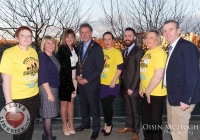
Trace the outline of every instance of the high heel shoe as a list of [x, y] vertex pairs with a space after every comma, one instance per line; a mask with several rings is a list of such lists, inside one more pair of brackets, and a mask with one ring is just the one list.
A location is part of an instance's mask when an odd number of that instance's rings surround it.
[[107, 133], [105, 130], [104, 135], [105, 136], [109, 136], [111, 134], [113, 126], [113, 125], [112, 123], [110, 132]]
[[[70, 135], [69, 128], [68, 131], [65, 131], [63, 126], [63, 129], [64, 135], [69, 136]], [[68, 129], [68, 126], [67, 127]]]
[[75, 131], [74, 130], [70, 130], [68, 123], [67, 122], [67, 126], [70, 134], [75, 134]]

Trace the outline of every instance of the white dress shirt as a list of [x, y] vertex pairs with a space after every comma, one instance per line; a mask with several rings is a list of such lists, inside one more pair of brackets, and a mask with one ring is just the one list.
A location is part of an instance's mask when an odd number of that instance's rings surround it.
[[169, 55], [168, 56], [168, 57], [165, 68], [164, 77], [163, 81], [163, 85], [167, 87], [166, 78], [166, 73], [168, 65], [168, 63], [172, 53], [173, 53], [173, 51], [177, 43], [180, 38], [180, 37], [172, 44], [169, 45], [173, 47], [172, 48]]

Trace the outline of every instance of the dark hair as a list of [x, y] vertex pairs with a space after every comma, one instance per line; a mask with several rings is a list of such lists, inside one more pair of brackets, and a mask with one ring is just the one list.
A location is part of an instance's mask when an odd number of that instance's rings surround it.
[[20, 27], [16, 30], [15, 35], [17, 38], [19, 36], [19, 32], [23, 30], [27, 30], [31, 32], [31, 37], [32, 35], [32, 31], [29, 27], [25, 26], [22, 26]]
[[155, 33], [157, 38], [158, 45], [160, 45], [161, 41], [161, 39], [160, 32], [157, 30], [153, 29], [149, 31], [146, 33], [146, 35], [151, 32]]
[[82, 23], [80, 26], [79, 31], [80, 33], [81, 28], [88, 27], [92, 33], [93, 31], [93, 30], [90, 24], [86, 23]]
[[103, 39], [106, 34], [112, 35], [111, 36], [113, 41], [115, 39], [113, 34], [110, 32], [105, 32], [103, 35]]
[[62, 43], [60, 44], [64, 45], [68, 45], [66, 43], [66, 37], [70, 35], [72, 35], [74, 38], [73, 46], [74, 45], [76, 44], [76, 37], [75, 32], [71, 29], [66, 29], [63, 34], [62, 37]]
[[179, 29], [179, 23], [177, 21], [173, 20], [168, 20], [166, 21], [165, 21], [163, 26], [166, 24], [171, 23], [175, 23], [177, 29]]
[[134, 29], [129, 27], [124, 30], [126, 31], [132, 31], [135, 37], [137, 35]]

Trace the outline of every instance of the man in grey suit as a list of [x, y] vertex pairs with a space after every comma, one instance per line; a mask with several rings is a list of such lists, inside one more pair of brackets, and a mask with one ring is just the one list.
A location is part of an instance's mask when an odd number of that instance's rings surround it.
[[90, 127], [90, 114], [91, 116], [93, 121], [92, 126], [93, 132], [90, 138], [92, 140], [98, 139], [97, 138], [99, 133], [100, 127], [100, 118], [99, 99], [100, 79], [100, 75], [103, 69], [104, 65], [104, 57], [102, 48], [98, 43], [93, 40], [92, 39], [92, 27], [87, 23], [83, 23], [85, 24], [81, 24], [79, 31], [82, 40], [81, 44], [77, 47], [78, 53], [78, 57], [79, 59], [77, 65], [77, 70], [76, 72], [78, 84], [78, 89], [80, 104], [81, 115], [82, 119], [82, 123], [79, 127], [74, 130], [79, 131], [81, 131], [85, 129], [89, 129]]
[[139, 92], [138, 94], [140, 79], [140, 61], [143, 55], [144, 55], [144, 51], [140, 48], [135, 45], [136, 35], [136, 33], [134, 29], [130, 28], [126, 28], [125, 30], [124, 37], [124, 43], [126, 47], [126, 48], [123, 54], [124, 60], [124, 64], [122, 78], [121, 89], [122, 97], [124, 98], [124, 102], [126, 117], [126, 123], [124, 128], [117, 130], [118, 133], [133, 132], [132, 140], [138, 140], [138, 134], [140, 129], [140, 125], [139, 106]]

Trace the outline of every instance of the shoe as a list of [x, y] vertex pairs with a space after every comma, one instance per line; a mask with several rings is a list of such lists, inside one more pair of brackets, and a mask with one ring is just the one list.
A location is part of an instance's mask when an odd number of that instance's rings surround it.
[[70, 134], [75, 134], [75, 131], [74, 130], [70, 130], [68, 123], [67, 122], [67, 126]]
[[111, 134], [113, 126], [113, 125], [112, 123], [110, 132], [107, 133], [105, 130], [104, 135], [105, 136], [109, 136]]
[[[49, 140], [48, 137], [47, 138], [46, 134], [43, 133], [42, 138], [42, 140]], [[52, 136], [52, 138], [50, 140], [56, 140], [56, 136]]]
[[120, 129], [117, 130], [118, 134], [119, 133], [132, 132], [132, 128], [125, 128], [127, 127]]
[[90, 138], [90, 140], [96, 140], [98, 137], [99, 133], [97, 132], [95, 132], [97, 133], [93, 132]]
[[81, 125], [74, 130], [76, 131], [83, 131], [85, 129], [90, 129], [90, 126], [85, 126]]
[[105, 129], [101, 129], [101, 133], [105, 133]]
[[134, 133], [133, 132], [132, 139], [133, 140], [139, 140], [138, 134]]
[[[64, 135], [69, 136], [70, 135], [70, 132], [65, 130], [65, 131], [63, 126], [63, 132], [64, 132]], [[68, 127], [67, 127], [68, 128]], [[69, 129], [68, 130], [69, 130]]]
[[70, 131], [70, 134], [75, 134], [75, 133], [74, 129], [72, 132], [70, 129], [69, 133]]

